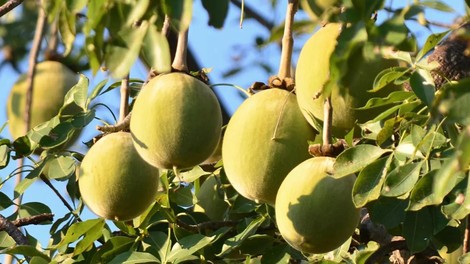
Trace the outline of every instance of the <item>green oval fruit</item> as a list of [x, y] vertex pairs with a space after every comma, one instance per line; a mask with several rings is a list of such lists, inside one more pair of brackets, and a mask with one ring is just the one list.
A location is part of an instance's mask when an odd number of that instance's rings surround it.
[[[78, 81], [78, 75], [61, 63], [53, 61], [47, 61], [37, 64], [35, 76], [33, 83], [34, 87], [33, 91], [30, 121], [30, 129], [41, 123], [48, 121], [58, 113], [63, 104], [65, 95]], [[24, 73], [17, 81], [11, 89], [7, 102], [7, 117], [9, 121], [9, 129], [12, 136], [15, 139], [25, 134], [26, 124], [24, 121], [24, 114], [26, 110], [27, 76]]]
[[160, 168], [171, 169], [175, 167], [179, 169], [189, 168], [199, 164], [209, 157], [217, 147], [221, 133], [222, 121], [221, 109], [216, 96], [208, 86], [192, 76], [182, 73], [170, 73], [160, 75], [152, 79], [140, 92], [134, 106], [130, 126], [134, 144], [140, 155], [149, 163]]
[[319, 254], [328, 252], [340, 246], [353, 234], [358, 223], [360, 210], [352, 202], [352, 190], [356, 176], [352, 174], [338, 178], [331, 175], [335, 159], [327, 157], [315, 157], [302, 162], [290, 172], [282, 183], [277, 194], [275, 208], [276, 220], [280, 233], [289, 244], [302, 252]]
[[295, 94], [279, 89], [269, 89], [257, 93], [243, 102], [235, 112], [227, 126], [222, 147], [222, 157], [226, 175], [236, 191], [245, 197], [253, 201], [274, 204], [276, 193], [282, 181], [291, 169], [303, 161], [311, 157], [308, 151], [309, 140], [314, 140], [316, 134], [303, 117], [298, 106]]
[[[396, 65], [395, 61], [387, 60], [376, 54], [368, 55], [374, 58], [366, 61], [362, 54], [362, 48], [355, 50], [348, 60], [348, 72], [344, 78], [346, 86], [342, 95], [338, 86], [333, 87], [331, 93], [331, 101], [333, 109], [333, 117], [332, 121], [333, 129], [333, 135], [342, 137], [354, 127], [356, 122], [363, 123], [373, 118], [384, 110], [383, 108], [378, 108], [363, 110], [354, 109], [365, 105], [368, 100], [373, 97], [380, 97], [385, 96], [399, 87], [393, 86], [388, 86], [377, 92], [373, 93], [367, 91], [373, 89], [373, 83], [375, 78], [378, 73], [385, 69]], [[337, 44], [337, 38], [340, 33], [340, 25], [336, 23], [330, 23], [317, 31], [304, 45], [299, 56], [296, 71], [296, 89], [299, 105], [305, 117], [310, 124], [314, 125], [314, 118], [323, 120], [324, 96], [320, 96], [316, 99], [313, 98], [321, 91], [325, 83], [329, 77], [329, 65], [330, 58]]]
[[79, 171], [78, 185], [84, 202], [94, 213], [103, 218], [121, 221], [133, 219], [143, 213], [152, 203], [156, 197], [159, 179], [159, 174], [158, 169], [144, 161], [138, 154], [133, 145], [130, 133], [122, 132], [117, 132], [105, 136], [92, 146], [82, 161]]
[[224, 200], [223, 193], [219, 191], [220, 189], [220, 185], [216, 177], [212, 175], [207, 178], [200, 187], [199, 191], [196, 196], [199, 202], [195, 205], [194, 210], [196, 212], [204, 212], [210, 219], [215, 220], [223, 220], [226, 212], [229, 206]]

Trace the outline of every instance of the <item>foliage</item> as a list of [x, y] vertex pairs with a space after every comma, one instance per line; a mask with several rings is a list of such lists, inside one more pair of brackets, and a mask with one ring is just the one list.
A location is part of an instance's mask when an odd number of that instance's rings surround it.
[[[295, 36], [301, 36], [326, 20], [350, 24], [339, 34], [338, 43], [330, 59], [330, 77], [322, 89], [327, 95], [334, 84], [345, 89], [346, 75], [355, 70], [348, 68], [349, 55], [359, 50], [365, 59], [374, 50], [379, 50], [383, 56], [399, 61], [399, 66], [387, 69], [378, 75], [371, 90], [379, 90], [391, 83], [408, 88], [381, 98], [372, 98], [361, 108], [368, 109], [385, 106], [386, 110], [360, 125], [360, 138], [353, 138], [354, 130], [344, 137], [347, 147], [337, 158], [334, 167], [337, 175], [357, 174], [352, 196], [355, 207], [366, 209], [373, 224], [384, 225], [388, 235], [402, 236], [411, 255], [431, 251], [436, 254], [454, 250], [462, 245], [470, 195], [469, 173], [470, 153], [470, 84], [468, 79], [447, 82], [441, 87], [435, 87], [433, 75], [437, 65], [427, 61], [427, 56], [450, 32], [445, 29], [430, 35], [422, 46], [417, 45], [417, 37], [404, 22], [416, 21], [426, 28], [431, 25], [425, 12], [431, 9], [449, 13], [456, 12], [443, 1], [418, 0], [398, 9], [390, 8], [385, 1], [346, 0], [316, 18], [294, 21]], [[31, 129], [28, 134], [13, 141], [5, 138], [0, 140], [0, 168], [4, 168], [15, 159], [28, 158], [32, 164], [18, 168], [2, 181], [2, 185], [21, 172], [26, 176], [16, 185], [13, 196], [0, 190], [0, 214], [19, 206], [7, 219], [13, 221], [51, 213], [51, 205], [35, 202], [16, 204], [14, 200], [24, 194], [35, 181], [43, 181], [50, 184], [57, 181], [66, 182], [66, 191], [73, 204], [65, 215], [55, 215], [53, 220], [40, 223], [49, 226], [50, 243], [42, 246], [35, 237], [25, 233], [30, 244], [20, 245], [5, 231], [0, 232], [0, 252], [36, 263], [180, 263], [184, 262], [211, 263], [280, 263], [308, 261], [327, 263], [365, 263], [382, 245], [363, 234], [363, 226], [358, 226], [355, 234], [339, 248], [326, 254], [308, 255], [294, 249], [285, 242], [277, 229], [274, 208], [266, 204], [258, 204], [239, 195], [232, 187], [225, 174], [222, 161], [212, 165], [202, 165], [183, 172], [163, 170], [160, 176], [161, 188], [153, 204], [139, 217], [127, 222], [105, 220], [100, 218], [82, 219], [84, 207], [77, 186], [75, 172], [85, 154], [61, 148], [78, 131], [88, 126], [97, 118], [96, 111], [101, 99], [110, 96], [108, 92], [119, 87], [120, 82], [109, 84], [106, 80], [92, 87], [87, 77], [82, 74], [79, 81], [66, 95], [62, 109], [54, 118]], [[158, 73], [171, 72], [171, 42], [163, 35], [165, 16], [171, 17], [172, 32], [182, 32], [189, 27], [193, 16], [191, 0], [136, 1], [132, 0], [53, 0], [41, 2], [39, 7], [34, 1], [27, 1], [0, 21], [0, 37], [6, 53], [5, 62], [14, 65], [26, 58], [38, 9], [43, 8], [47, 15], [48, 28], [46, 38], [50, 41], [58, 37], [59, 46], [43, 48], [42, 53], [57, 52], [53, 58], [80, 72], [90, 69], [94, 76], [101, 68], [117, 79], [124, 78], [139, 59]], [[218, 199], [227, 204], [222, 220], [212, 220], [204, 212], [194, 211], [200, 186], [209, 176], [217, 179]], [[222, 29], [230, 3], [226, 0], [213, 2], [202, 0], [209, 17], [208, 26]], [[257, 39], [260, 49], [271, 43], [278, 43], [283, 31], [282, 25], [275, 25], [269, 39]], [[131, 107], [144, 81], [130, 79]], [[73, 105], [81, 109], [73, 115], [65, 114], [63, 110]], [[243, 74], [244, 70], [235, 67], [231, 73]], [[37, 148], [43, 151], [39, 157], [33, 154]], [[87, 145], [93, 145], [93, 139], [87, 138]], [[373, 20], [378, 14], [380, 23]], [[272, 0], [273, 6], [281, 3]]]

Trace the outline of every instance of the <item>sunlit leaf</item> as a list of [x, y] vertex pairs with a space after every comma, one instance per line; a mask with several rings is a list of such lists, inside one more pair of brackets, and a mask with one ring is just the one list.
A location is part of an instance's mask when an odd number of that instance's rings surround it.
[[[81, 222], [78, 222], [69, 227], [65, 235], [60, 242], [54, 247], [57, 248], [67, 245], [71, 243], [76, 242], [81, 236], [86, 236], [88, 232], [91, 232], [91, 236], [95, 238], [90, 244], [94, 242], [98, 238], [96, 234], [99, 227], [101, 235], [101, 229], [104, 227], [105, 223], [103, 219], [99, 218], [100, 219], [92, 219]], [[83, 249], [85, 245], [82, 243], [81, 247]]]
[[0, 251], [0, 254], [17, 254], [25, 256], [32, 257], [36, 256], [42, 258], [47, 261], [51, 261], [51, 260], [46, 254], [42, 252], [37, 248], [33, 246], [29, 245], [17, 245], [14, 247], [3, 250]]
[[[38, 202], [30, 202], [22, 204], [21, 205], [18, 212], [20, 218], [23, 218], [47, 213], [51, 213], [51, 209], [46, 205], [42, 203]], [[47, 222], [46, 222], [40, 223], [42, 224], [51, 224]]]
[[376, 77], [373, 84], [373, 89], [370, 91], [374, 92], [378, 91], [382, 88], [386, 87], [386, 86], [395, 82], [395, 81], [403, 76], [409, 72], [409, 68], [403, 67], [392, 67], [384, 70], [379, 73]]
[[337, 158], [334, 167], [335, 175], [338, 177], [354, 173], [360, 170], [376, 160], [384, 154], [389, 151], [373, 145], [365, 144], [361, 144], [354, 147], [347, 149], [340, 154]]
[[171, 18], [171, 25], [179, 32], [183, 32], [188, 29], [192, 18], [192, 8], [193, 0], [166, 0], [162, 1], [164, 13]]
[[431, 34], [427, 37], [426, 41], [423, 46], [421, 50], [419, 52], [416, 57], [416, 61], [419, 61], [430, 51], [447, 35], [449, 31], [445, 31], [440, 33]]
[[178, 243], [174, 244], [168, 257], [168, 261], [172, 263], [179, 263], [185, 261], [190, 260], [196, 257], [191, 255], [195, 253], [199, 250], [211, 244], [215, 236], [209, 237], [199, 234], [192, 235], [186, 236], [179, 240]]
[[434, 98], [434, 94], [435, 88], [433, 79], [429, 72], [419, 69], [413, 73], [410, 78], [410, 84], [412, 89], [420, 100], [428, 106], [432, 105]]
[[355, 205], [359, 208], [365, 206], [369, 202], [375, 200], [379, 198], [381, 189], [387, 173], [387, 168], [390, 163], [392, 156], [381, 158], [371, 163], [361, 170], [355, 182], [353, 189], [353, 201]]
[[117, 256], [110, 261], [109, 264], [128, 264], [147, 263], [161, 263], [157, 258], [149, 253], [143, 252], [132, 251], [129, 251], [122, 253]]
[[151, 24], [149, 27], [142, 44], [142, 52], [144, 57], [148, 62], [148, 63], [156, 72], [161, 73], [166, 73], [171, 71], [171, 59], [169, 45], [166, 37], [161, 34], [161, 32], [158, 32], [155, 25]]
[[409, 163], [398, 167], [393, 170], [387, 175], [383, 189], [381, 194], [384, 196], [393, 197], [397, 197], [407, 193], [411, 191], [418, 180], [420, 173], [421, 166], [423, 165], [423, 162], [417, 162], [415, 163]]
[[142, 16], [146, 13], [147, 9], [149, 8], [150, 0], [139, 0], [141, 1], [136, 1], [134, 5], [133, 4], [132, 9], [128, 16], [126, 24], [128, 26], [132, 26], [133, 24], [134, 23], [141, 20]]

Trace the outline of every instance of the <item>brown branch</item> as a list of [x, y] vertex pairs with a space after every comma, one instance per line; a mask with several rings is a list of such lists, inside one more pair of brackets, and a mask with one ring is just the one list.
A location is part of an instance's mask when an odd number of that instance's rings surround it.
[[323, 129], [322, 142], [324, 146], [328, 146], [331, 145], [331, 135], [332, 125], [333, 113], [333, 109], [331, 101], [331, 96], [329, 96], [325, 99], [324, 104], [324, 112]]
[[196, 224], [190, 224], [186, 223], [180, 219], [176, 217], [176, 224], [181, 227], [189, 231], [194, 232], [200, 232], [201, 230], [205, 230], [209, 229], [211, 230], [215, 230], [222, 227], [231, 227], [235, 226], [240, 222], [232, 220], [228, 221], [212, 221], [204, 222]]
[[[40, 178], [58, 197], [62, 202], [67, 209], [71, 212], [75, 211], [74, 210], [73, 208], [67, 201], [60, 193], [52, 184], [48, 178], [43, 174], [41, 174]], [[82, 221], [78, 215], [74, 214], [77, 219], [77, 221]]]
[[129, 74], [127, 74], [122, 80], [121, 84], [120, 93], [121, 94], [120, 109], [119, 122], [122, 122], [127, 116], [129, 112], [129, 101], [128, 103], [129, 97]]
[[[254, 19], [263, 26], [270, 31], [274, 28], [274, 23], [273, 23], [269, 21], [264, 18], [259, 14], [251, 8], [249, 7], [245, 4], [244, 7], [244, 13], [250, 17]], [[233, 4], [239, 8], [243, 7], [242, 6], [242, 2], [241, 4], [240, 0], [230, 0], [232, 4]]]
[[24, 234], [19, 230], [17, 226], [16, 226], [10, 221], [2, 215], [0, 213], [0, 230], [5, 231], [13, 238], [18, 245], [26, 245], [29, 243], [28, 240]]
[[0, 17], [1, 17], [11, 11], [16, 7], [20, 5], [24, 0], [10, 0], [1, 6], [0, 7]]
[[43, 223], [48, 221], [52, 221], [53, 219], [54, 214], [50, 213], [45, 213], [41, 214], [28, 217], [17, 219], [13, 221], [10, 222], [17, 227], [19, 227], [29, 225], [35, 225]]

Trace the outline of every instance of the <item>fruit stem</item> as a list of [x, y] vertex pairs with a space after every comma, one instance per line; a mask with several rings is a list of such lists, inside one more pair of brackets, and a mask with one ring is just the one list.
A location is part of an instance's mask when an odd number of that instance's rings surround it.
[[323, 146], [328, 147], [331, 145], [331, 132], [332, 126], [333, 112], [333, 108], [331, 102], [331, 96], [329, 96], [325, 99], [324, 104], [324, 114], [323, 131], [322, 140]]
[[282, 47], [280, 63], [279, 69], [278, 76], [281, 80], [285, 79], [287, 77], [291, 77], [291, 62], [293, 46], [292, 26], [293, 24], [295, 14], [298, 8], [298, 0], [289, 0], [287, 7], [283, 38], [282, 39]]
[[129, 112], [129, 74], [128, 74], [122, 79], [121, 83], [120, 94], [121, 95], [120, 108], [119, 123], [123, 122]]
[[172, 64], [172, 68], [177, 71], [184, 72], [188, 72], [187, 63], [187, 44], [189, 28], [184, 31], [180, 32], [179, 31], [177, 45], [174, 59]]

